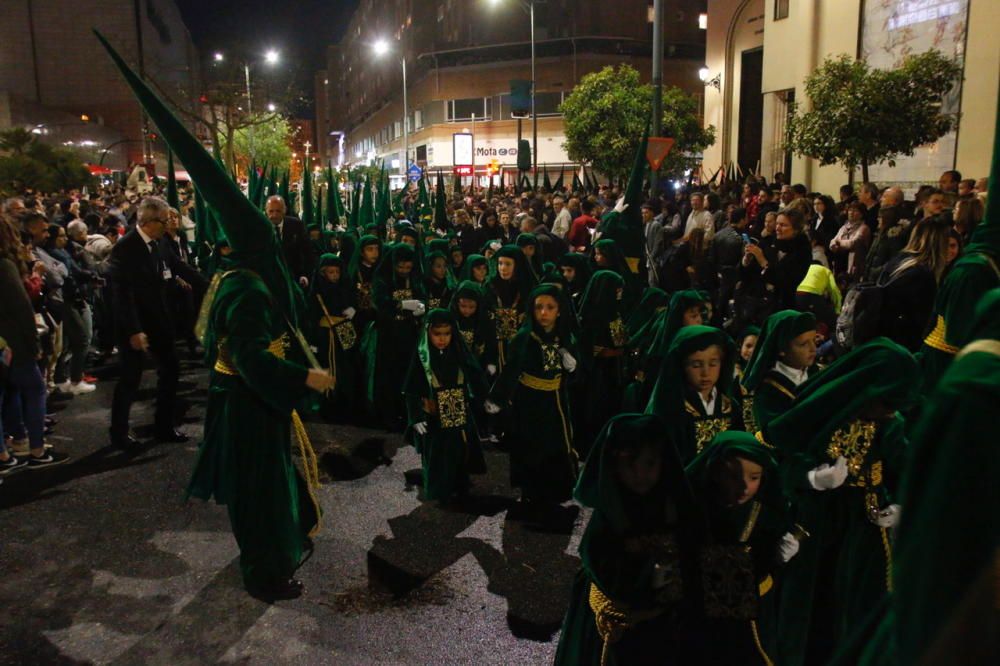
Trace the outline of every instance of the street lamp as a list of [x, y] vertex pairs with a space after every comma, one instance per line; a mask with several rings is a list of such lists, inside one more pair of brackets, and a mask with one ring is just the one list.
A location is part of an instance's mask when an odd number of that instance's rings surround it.
[[[402, 69], [403, 109], [403, 120], [402, 124], [404, 149], [404, 157], [401, 171], [405, 177], [408, 171], [409, 163], [408, 111], [408, 102], [406, 72], [406, 62], [405, 55], [401, 50], [399, 56]], [[381, 57], [387, 55], [391, 50], [391, 46], [387, 40], [380, 38], [373, 45], [373, 50], [376, 56]]]
[[[520, 0], [522, 8], [529, 14], [530, 20], [531, 64], [531, 93], [532, 139], [532, 151], [533, 169], [537, 174], [537, 163], [538, 159], [537, 142], [537, 119], [535, 99], [536, 99], [536, 51], [535, 28], [535, 4], [537, 0]], [[490, 4], [496, 7], [503, 0], [490, 0]]]
[[272, 102], [273, 103], [268, 103], [267, 107], [268, 111], [272, 113], [276, 111], [276, 105]]
[[[251, 120], [248, 133], [248, 141], [252, 159], [254, 155], [253, 126], [252, 121], [252, 97], [250, 71], [252, 61], [244, 61], [243, 65], [244, 69], [247, 100], [247, 113]], [[278, 51], [274, 49], [268, 49], [263, 56], [265, 63], [272, 65], [277, 64], [280, 59], [280, 55]], [[213, 58], [216, 63], [224, 62], [225, 57], [222, 52], [215, 52]], [[274, 112], [273, 104], [268, 104], [268, 111]]]

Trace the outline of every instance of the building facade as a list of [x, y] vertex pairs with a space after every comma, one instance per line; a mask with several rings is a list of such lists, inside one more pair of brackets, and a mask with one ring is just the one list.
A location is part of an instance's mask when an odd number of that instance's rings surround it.
[[36, 127], [42, 140], [81, 147], [96, 160], [103, 155], [105, 165], [123, 169], [130, 163], [151, 161], [152, 143], [144, 134], [143, 115], [139, 105], [90, 29], [99, 29], [129, 62], [162, 85], [192, 94], [196, 89], [198, 59], [190, 35], [173, 0], [3, 0], [4, 35], [0, 45], [0, 128], [18, 125]]
[[709, 79], [718, 76], [719, 88], [706, 88], [704, 122], [718, 128], [717, 143], [705, 151], [704, 170], [710, 174], [720, 167], [738, 164], [742, 172], [757, 170], [769, 179], [778, 171], [786, 172], [792, 181], [805, 183], [814, 191], [834, 192], [850, 178], [840, 165], [820, 166], [816, 160], [790, 155], [783, 144], [791, 104], [807, 105], [804, 79], [828, 57], [844, 54], [862, 58], [874, 67], [892, 68], [907, 54], [936, 49], [963, 62], [964, 80], [945, 100], [945, 109], [960, 113], [959, 128], [934, 144], [918, 149], [915, 155], [898, 159], [895, 167], [879, 166], [870, 168], [870, 180], [881, 185], [898, 184], [911, 191], [921, 183], [936, 182], [942, 170], [958, 169], [967, 177], [988, 176], [998, 97], [1000, 52], [994, 40], [1000, 28], [1000, 3], [995, 0], [709, 0], [706, 58]]
[[[531, 79], [531, 20], [521, 0], [362, 0], [340, 44], [329, 47], [326, 70], [316, 77], [318, 151], [333, 165], [365, 163], [378, 157], [400, 175], [405, 165], [403, 127], [403, 72], [405, 59], [409, 162], [432, 169], [450, 170], [454, 165], [452, 135], [458, 133], [473, 133], [476, 173], [481, 176], [492, 159], [505, 171], [516, 170], [519, 126], [521, 138], [533, 141], [532, 119], [512, 120], [511, 81]], [[634, 0], [611, 4], [580, 0], [550, 0], [535, 5], [534, 18], [538, 166], [547, 165], [553, 178], [564, 165], [568, 176], [573, 167], [563, 147], [564, 133], [558, 106], [585, 74], [625, 62], [638, 69], [647, 82], [651, 74], [652, 30], [650, 3]], [[664, 82], [700, 96], [704, 88], [697, 75], [704, 59], [704, 32], [698, 25], [705, 3], [701, 0], [666, 3]], [[378, 57], [373, 46], [381, 39], [387, 42], [389, 51]]]

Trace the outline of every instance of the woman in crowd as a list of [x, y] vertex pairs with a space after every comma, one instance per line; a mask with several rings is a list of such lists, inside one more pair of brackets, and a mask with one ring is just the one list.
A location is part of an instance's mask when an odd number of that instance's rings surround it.
[[768, 246], [751, 244], [746, 245], [746, 255], [743, 262], [750, 275], [762, 281], [766, 289], [773, 294], [775, 309], [785, 309], [794, 308], [796, 288], [805, 276], [811, 261], [811, 252], [809, 240], [804, 231], [804, 219], [800, 211], [787, 209], [779, 212], [776, 219], [773, 245]]
[[917, 222], [905, 248], [886, 264], [878, 282], [884, 286], [878, 329], [879, 334], [888, 337], [913, 352], [917, 351], [929, 328], [937, 287], [948, 265], [948, 249], [950, 226], [938, 217], [931, 217]]
[[865, 206], [857, 201], [848, 205], [847, 209], [848, 213], [846, 222], [840, 228], [829, 244], [830, 251], [834, 257], [834, 264], [846, 283], [852, 284], [860, 280], [865, 275], [865, 260], [867, 256], [870, 244], [870, 231], [865, 221]]

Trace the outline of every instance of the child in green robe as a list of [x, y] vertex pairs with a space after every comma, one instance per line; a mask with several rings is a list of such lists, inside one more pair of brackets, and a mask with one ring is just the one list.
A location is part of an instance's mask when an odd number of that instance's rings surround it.
[[426, 267], [424, 279], [424, 286], [426, 294], [428, 310], [435, 309], [446, 309], [450, 303], [454, 279], [449, 271], [447, 259], [443, 253], [436, 251], [432, 251], [425, 256]]
[[449, 308], [456, 320], [458, 331], [470, 352], [491, 378], [498, 370], [496, 355], [497, 351], [495, 332], [485, 300], [485, 294], [481, 286], [472, 281], [462, 281], [453, 294]]
[[754, 353], [742, 381], [744, 399], [743, 408], [744, 421], [748, 431], [757, 432], [790, 408], [794, 402], [799, 389], [816, 370], [817, 336], [815, 315], [809, 312], [800, 312], [793, 310], [783, 310], [769, 316], [756, 343]]
[[310, 284], [306, 303], [309, 313], [309, 337], [322, 367], [330, 371], [335, 380], [334, 388], [321, 400], [321, 411], [326, 418], [350, 418], [355, 412], [356, 401], [364, 394], [363, 375], [361, 371], [360, 344], [353, 320], [356, 314], [354, 295], [348, 280], [344, 274], [344, 265], [339, 256], [331, 254], [322, 254]]
[[531, 233], [521, 233], [516, 239], [515, 243], [521, 250], [524, 255], [530, 274], [532, 278], [531, 285], [534, 286], [540, 282], [544, 272], [543, 267], [543, 259], [538, 240], [535, 234]]
[[807, 382], [800, 391], [793, 407], [767, 425], [761, 434], [762, 441], [782, 452], [781, 475], [785, 494], [795, 505], [796, 521], [810, 534], [784, 572], [779, 608], [777, 663], [793, 666], [828, 662], [834, 652], [880, 603], [888, 592], [892, 553], [889, 531], [899, 517], [898, 481], [907, 448], [903, 419], [898, 411], [914, 403], [919, 391], [919, 366], [908, 350], [885, 338], [876, 338], [846, 354]]
[[530, 315], [510, 344], [508, 356], [493, 389], [493, 401], [505, 410], [504, 440], [511, 457], [511, 485], [520, 488], [525, 501], [536, 500], [562, 502], [570, 499], [577, 474], [577, 458], [572, 446], [573, 436], [567, 384], [569, 377], [577, 368], [577, 356], [567, 315], [560, 306], [562, 290], [554, 285], [541, 285], [532, 292], [526, 304]]
[[608, 270], [600, 270], [593, 274], [581, 303], [580, 320], [580, 347], [583, 364], [582, 377], [575, 387], [573, 408], [576, 416], [575, 447], [581, 459], [585, 458], [597, 434], [609, 419], [620, 412], [625, 382], [624, 365], [624, 351], [626, 339], [622, 299], [624, 282], [618, 274]]
[[517, 333], [524, 321], [526, 300], [529, 294], [531, 281], [529, 270], [522, 251], [518, 247], [509, 245], [501, 248], [494, 257], [495, 265], [494, 274], [486, 285], [486, 294], [490, 307], [497, 343], [498, 367], [502, 370], [506, 362], [508, 345]]
[[464, 495], [470, 486], [469, 473], [485, 473], [485, 466], [474, 417], [474, 401], [482, 401], [486, 394], [486, 386], [482, 372], [467, 349], [454, 316], [446, 310], [436, 309], [427, 314], [417, 349], [404, 382], [410, 432], [415, 448], [421, 454], [424, 496], [427, 500], [445, 500], [457, 494]]
[[611, 270], [619, 274], [625, 282], [625, 288], [623, 302], [629, 311], [636, 306], [641, 299], [645, 286], [639, 278], [638, 274], [633, 271], [623, 250], [616, 240], [605, 238], [594, 243], [593, 256], [594, 270]]
[[795, 555], [799, 548], [797, 539], [787, 531], [788, 520], [787, 503], [783, 496], [776, 463], [768, 450], [751, 434], [740, 431], [727, 431], [718, 435], [686, 468], [686, 473], [707, 525], [706, 539], [699, 556], [703, 601], [703, 623], [699, 631], [691, 633], [699, 656], [697, 663], [751, 665], [772, 663], [777, 617], [775, 582], [776, 569]]
[[558, 266], [568, 287], [569, 293], [578, 309], [593, 271], [590, 261], [586, 254], [571, 252], [565, 254], [559, 259]]
[[673, 293], [667, 308], [648, 320], [627, 342], [627, 348], [634, 351], [639, 357], [634, 361], [636, 368], [633, 380], [626, 389], [623, 408], [627, 410], [644, 410], [648, 402], [662, 362], [676, 333], [685, 326], [699, 325], [706, 321], [705, 308], [708, 298], [705, 293], [695, 290], [685, 290]]
[[697, 549], [702, 522], [680, 460], [659, 419], [652, 415], [620, 414], [606, 424], [594, 444], [574, 493], [580, 503], [593, 509], [579, 548], [582, 564], [573, 587], [570, 606], [565, 617], [555, 661], [558, 666], [666, 666], [699, 663], [686, 659], [683, 648], [697, 605]]
[[471, 254], [464, 263], [460, 275], [460, 281], [472, 281], [484, 287], [490, 277], [489, 268], [489, 260], [484, 256], [480, 254]]
[[646, 412], [658, 415], [667, 426], [683, 463], [689, 463], [719, 432], [742, 429], [742, 420], [738, 403], [731, 398], [730, 390], [732, 382], [735, 350], [732, 340], [720, 329], [704, 326], [687, 326], [678, 331], [662, 364]]
[[391, 431], [402, 430], [405, 411], [402, 393], [399, 389], [399, 379], [405, 375], [418, 339], [419, 318], [426, 313], [425, 298], [417, 252], [407, 243], [397, 243], [389, 248], [379, 265], [373, 286], [373, 299], [376, 311], [375, 325], [365, 342], [365, 353], [369, 375], [369, 398], [384, 427]]
[[348, 268], [348, 276], [356, 297], [356, 315], [354, 321], [359, 335], [364, 335], [369, 324], [375, 320], [375, 311], [372, 296], [372, 291], [375, 271], [381, 257], [382, 243], [376, 235], [363, 235], [358, 241], [357, 245], [352, 254]]

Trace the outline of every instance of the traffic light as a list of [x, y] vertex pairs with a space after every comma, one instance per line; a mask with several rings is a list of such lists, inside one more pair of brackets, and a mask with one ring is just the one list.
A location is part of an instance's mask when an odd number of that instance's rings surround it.
[[526, 118], [530, 117], [531, 111], [531, 81], [527, 80], [510, 80], [510, 96], [511, 118]]

